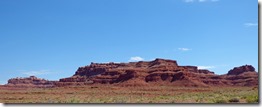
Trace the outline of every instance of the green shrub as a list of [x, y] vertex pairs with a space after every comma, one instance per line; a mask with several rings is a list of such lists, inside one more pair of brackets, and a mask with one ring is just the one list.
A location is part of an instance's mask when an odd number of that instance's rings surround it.
[[258, 100], [258, 95], [254, 95], [256, 96], [248, 96], [246, 97], [246, 101], [249, 103], [258, 103], [259, 99]]
[[216, 102], [214, 103], [227, 103], [227, 101], [223, 99], [219, 99], [214, 101]]
[[81, 102], [77, 99], [74, 99], [74, 98], [70, 100], [69, 103], [79, 103]]

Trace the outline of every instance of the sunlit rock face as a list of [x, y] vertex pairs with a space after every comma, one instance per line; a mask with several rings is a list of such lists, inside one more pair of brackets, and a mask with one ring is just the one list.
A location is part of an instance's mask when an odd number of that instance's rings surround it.
[[130, 83], [130, 81], [137, 81], [131, 83], [137, 84], [135, 83], [142, 84], [164, 84], [182, 86], [214, 86], [218, 85], [225, 86], [250, 86], [258, 84], [258, 75], [254, 68], [250, 65], [240, 66], [242, 67], [236, 67], [228, 72], [228, 74], [224, 75], [217, 75], [213, 72], [206, 69], [198, 69], [197, 66], [179, 66], [176, 60], [162, 59], [158, 58], [152, 61], [144, 61], [124, 63], [92, 63], [89, 65], [83, 67], [79, 67], [78, 69], [72, 77], [60, 79], [59, 83], [60, 82], [71, 84], [76, 82], [84, 84], [92, 84], [96, 83], [101, 84], [121, 84]]

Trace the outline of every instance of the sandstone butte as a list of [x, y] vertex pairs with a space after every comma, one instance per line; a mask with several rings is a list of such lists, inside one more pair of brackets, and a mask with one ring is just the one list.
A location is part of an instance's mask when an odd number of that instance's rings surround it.
[[204, 69], [199, 69], [195, 66], [179, 66], [175, 60], [161, 59], [158, 58], [152, 61], [144, 61], [124, 63], [92, 63], [88, 66], [80, 67], [78, 69], [73, 76], [67, 78], [63, 78], [58, 81], [50, 81], [43, 79], [38, 78], [34, 76], [30, 76], [29, 78], [13, 78], [8, 80], [8, 84], [5, 86], [27, 86], [44, 87], [48, 87], [78, 85], [107, 84], [111, 84], [123, 86], [136, 86], [159, 85], [184, 86], [187, 87], [196, 87], [229, 86], [258, 86], [258, 74], [255, 70], [251, 65], [246, 65], [234, 68], [228, 71], [228, 73], [223, 75], [218, 75], [208, 70]]

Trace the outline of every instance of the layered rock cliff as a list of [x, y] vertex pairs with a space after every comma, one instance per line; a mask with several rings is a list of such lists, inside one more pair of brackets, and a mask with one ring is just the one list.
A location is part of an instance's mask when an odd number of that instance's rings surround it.
[[148, 85], [158, 85], [156, 84], [179, 86], [199, 87], [218, 86], [258, 86], [258, 74], [255, 70], [251, 65], [247, 65], [236, 67], [232, 69], [226, 74], [222, 75], [218, 75], [211, 71], [204, 69], [198, 69], [197, 66], [179, 66], [175, 60], [159, 59], [154, 59], [156, 60], [146, 62], [146, 61], [133, 62], [125, 63], [92, 63], [88, 66], [80, 67], [78, 69], [72, 77], [63, 78], [58, 81], [50, 81], [42, 79], [37, 78], [33, 76], [26, 78], [15, 78], [8, 80], [8, 85], [23, 86], [42, 86], [49, 87], [56, 86], [79, 85], [102, 84], [118, 84], [126, 86], [129, 85], [135, 86]]
[[180, 86], [214, 86], [218, 85], [225, 86], [251, 86], [258, 85], [258, 75], [254, 68], [250, 65], [240, 66], [242, 67], [236, 67], [228, 72], [228, 74], [222, 75], [217, 75], [210, 71], [209, 70], [199, 69], [195, 66], [179, 66], [175, 60], [160, 59], [156, 59], [153, 61], [147, 61], [149, 62], [144, 61], [125, 63], [92, 63], [88, 66], [80, 67], [78, 69], [72, 77], [67, 78], [63, 78], [59, 80], [61, 82], [56, 85], [63, 85], [76, 83], [79, 84], [91, 84], [95, 83], [104, 84], [166, 84]]
[[27, 87], [27, 86], [31, 87], [31, 86], [46, 87], [53, 87], [54, 85], [54, 81], [49, 81], [44, 79], [38, 78], [34, 76], [29, 76], [31, 77], [21, 78], [13, 78], [8, 80], [8, 84], [6, 85], [13, 86], [23, 86]]

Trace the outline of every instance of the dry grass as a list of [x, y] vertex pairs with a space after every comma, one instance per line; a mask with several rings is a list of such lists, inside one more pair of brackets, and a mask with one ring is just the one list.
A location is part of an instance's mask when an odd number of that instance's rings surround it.
[[3, 103], [258, 103], [258, 89], [251, 87], [222, 87], [206, 88], [189, 88], [185, 87], [165, 86], [158, 86], [136, 87], [125, 87], [110, 85], [91, 85], [89, 86], [75, 86], [67, 87], [45, 88], [26, 88], [4, 87], [0, 87], [0, 102]]

